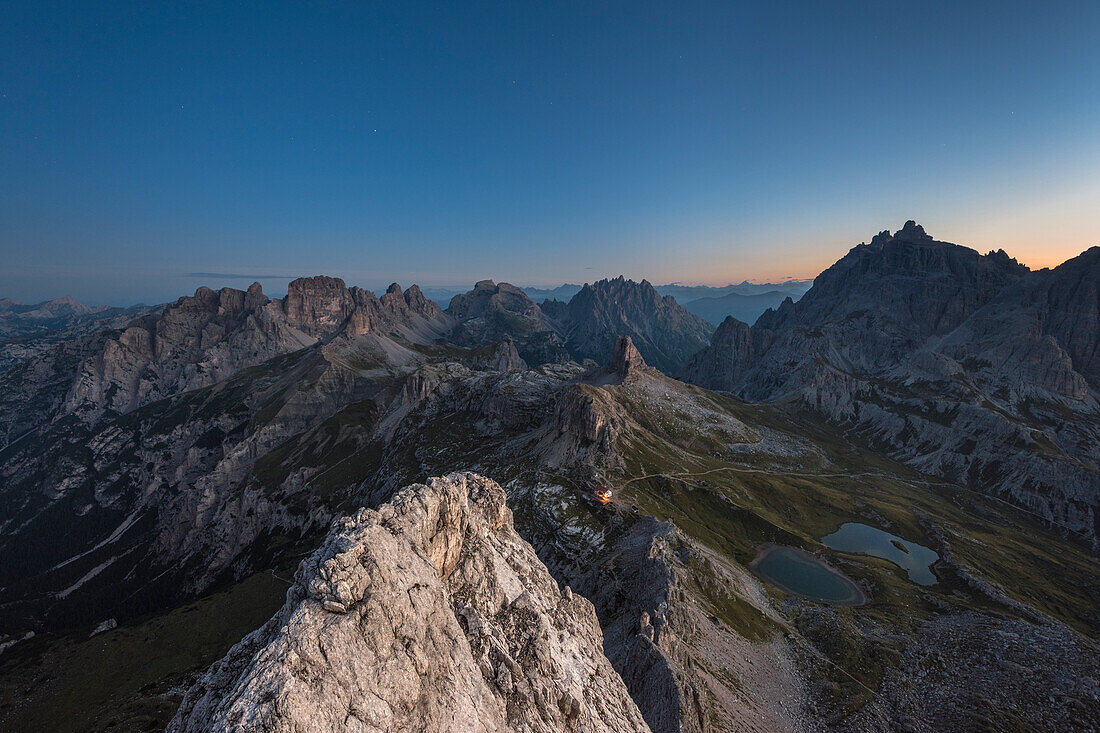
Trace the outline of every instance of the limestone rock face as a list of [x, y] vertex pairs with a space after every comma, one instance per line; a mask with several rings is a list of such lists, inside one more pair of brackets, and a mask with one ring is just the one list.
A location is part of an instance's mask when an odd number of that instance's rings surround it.
[[471, 368], [483, 370], [488, 370], [504, 372], [528, 370], [528, 365], [519, 353], [515, 341], [510, 336], [506, 336], [487, 350], [479, 350], [485, 353], [477, 353], [467, 361]]
[[518, 352], [514, 340], [508, 338], [503, 340], [496, 350], [490, 367], [497, 371], [517, 371], [526, 369], [527, 365]]
[[634, 370], [645, 367], [646, 363], [629, 336], [620, 336], [616, 340], [607, 369], [624, 379]]
[[312, 344], [314, 339], [281, 317], [278, 308], [254, 285], [248, 292], [227, 288], [216, 291], [201, 286], [192, 297], [182, 298], [158, 316], [146, 317], [132, 323], [115, 338], [109, 340], [100, 354], [85, 363], [60, 410], [65, 413], [80, 413], [93, 419], [106, 410], [123, 413], [169, 395], [221, 381], [241, 369]]
[[431, 343], [452, 329], [453, 321], [414, 285], [404, 292], [396, 284], [380, 297], [356, 287], [347, 288], [339, 278], [320, 276], [293, 280], [283, 301], [269, 299], [255, 282], [246, 292], [226, 287], [218, 291], [203, 287], [160, 311], [134, 319], [119, 331], [100, 333], [65, 342], [0, 375], [0, 447], [28, 430], [73, 413], [89, 424], [95, 424], [104, 414], [129, 412], [162, 398], [221, 382], [241, 370], [338, 336], [354, 337], [372, 333], [397, 336], [415, 343]]
[[343, 280], [334, 277], [318, 276], [297, 279], [289, 283], [287, 294], [282, 303], [283, 309], [289, 323], [314, 337], [319, 338], [334, 331], [350, 314], [353, 308], [353, 297], [348, 291]]
[[1100, 384], [1100, 246], [1094, 246], [1079, 256], [1054, 269], [1046, 280], [1032, 292], [1032, 302], [1040, 315], [1042, 331], [1053, 337], [1070, 358], [1074, 370], [1084, 376], [1087, 382], [1095, 387]]
[[454, 318], [463, 321], [483, 316], [489, 313], [503, 311], [522, 314], [528, 314], [538, 319], [537, 305], [519, 288], [508, 283], [495, 284], [491, 279], [477, 282], [472, 291], [454, 296], [449, 305], [448, 310]]
[[592, 603], [556, 583], [530, 546], [515, 533], [503, 490], [492, 481], [471, 473], [457, 473], [404, 488], [377, 511], [365, 509], [335, 522], [323, 545], [301, 565], [284, 607], [269, 623], [246, 638], [189, 690], [169, 731], [507, 731], [649, 731], [623, 682], [604, 655], [600, 630]]
[[734, 391], [740, 379], [756, 357], [766, 349], [770, 341], [770, 332], [752, 329], [749, 325], [729, 316], [719, 326], [712, 338], [709, 346], [692, 357], [684, 369], [687, 380], [700, 384], [706, 384], [712, 389]]

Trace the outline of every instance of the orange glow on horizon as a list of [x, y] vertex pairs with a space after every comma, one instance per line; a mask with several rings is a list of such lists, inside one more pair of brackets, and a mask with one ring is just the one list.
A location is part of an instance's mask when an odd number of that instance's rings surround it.
[[[780, 284], [788, 280], [812, 280], [844, 257], [857, 242], [850, 246], [837, 248], [834, 258], [805, 257], [806, 264], [793, 271], [789, 268], [760, 270], [747, 265], [740, 256], [736, 264], [715, 263], [709, 269], [713, 274], [704, 278], [670, 278], [668, 282], [675, 282], [685, 286], [702, 286], [719, 287], [744, 281], [759, 284]], [[1018, 242], [1016, 247], [1003, 241], [977, 244], [954, 240], [958, 244], [968, 247], [984, 255], [1000, 249], [1033, 271], [1048, 268], [1052, 269], [1082, 254], [1091, 247], [1100, 245], [1100, 241], [1082, 246], [1079, 239], [1070, 242], [1046, 243], [1038, 247], [1031, 243]], [[780, 248], [775, 248], [775, 260], [795, 259]], [[952, 238], [940, 241], [953, 242]], [[820, 251], [815, 248], [815, 256]]]

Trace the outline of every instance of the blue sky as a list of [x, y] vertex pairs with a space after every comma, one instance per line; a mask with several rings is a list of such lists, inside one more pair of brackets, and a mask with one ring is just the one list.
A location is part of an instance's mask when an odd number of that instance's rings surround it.
[[[1054, 265], [1098, 242], [1100, 187], [1100, 2], [609, 3], [3, 2], [0, 49], [0, 294], [30, 301], [68, 293], [90, 302], [158, 302], [194, 290], [193, 272], [279, 277], [326, 272], [372, 288], [389, 282], [460, 285], [485, 277], [527, 284], [577, 282], [615, 275], [706, 284], [812, 276], [879, 230], [916, 218], [935, 236], [981, 249], [1004, 248], [1032, 266]], [[205, 278], [207, 284], [248, 284], [236, 278]]]

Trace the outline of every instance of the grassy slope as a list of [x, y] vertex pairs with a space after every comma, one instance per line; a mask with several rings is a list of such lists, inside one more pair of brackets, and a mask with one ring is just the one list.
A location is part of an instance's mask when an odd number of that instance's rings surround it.
[[[1086, 550], [1062, 538], [1015, 508], [958, 487], [927, 480], [909, 468], [845, 440], [838, 431], [804, 414], [789, 415], [774, 409], [740, 403], [718, 395], [699, 394], [752, 426], [761, 425], [811, 439], [828, 461], [818, 468], [773, 466], [761, 468], [733, 453], [722, 456], [694, 452], [665, 435], [633, 430], [627, 440], [627, 471], [620, 479], [626, 499], [661, 518], [672, 518], [686, 531], [746, 565], [761, 541], [780, 541], [824, 554], [848, 565], [875, 585], [879, 601], [908, 601], [921, 595], [922, 588], [906, 581], [904, 572], [888, 561], [826, 549], [818, 540], [847, 521], [864, 521], [925, 545], [936, 547], [921, 518], [926, 516], [948, 531], [955, 559], [1004, 587], [1009, 594], [1093, 636], [1098, 625], [1097, 562]], [[952, 590], [949, 577], [934, 590]], [[656, 473], [671, 475], [629, 481]]]
[[64, 636], [41, 636], [16, 645], [0, 656], [0, 731], [66, 731], [163, 730], [181, 700], [177, 689], [222, 656], [241, 638], [267, 621], [282, 604], [288, 585], [264, 571], [226, 589], [162, 613], [131, 622], [88, 639], [89, 628]]
[[[780, 542], [819, 553], [870, 590], [872, 601], [868, 606], [835, 609], [835, 626], [823, 629], [805, 601], [790, 611], [791, 620], [827, 659], [816, 674], [839, 684], [838, 700], [851, 711], [870, 699], [870, 688], [877, 688], [887, 661], [900, 653], [905, 637], [922, 622], [948, 606], [1011, 615], [1011, 610], [969, 587], [953, 570], [940, 567], [940, 582], [928, 588], [909, 582], [904, 571], [886, 560], [827, 549], [818, 540], [847, 521], [861, 521], [937, 549], [927, 527], [929, 519], [946, 532], [956, 563], [1002, 586], [1009, 596], [1063, 621], [1095, 640], [1100, 626], [1100, 565], [1086, 550], [1066, 540], [1017, 509], [966, 489], [930, 481], [908, 468], [854, 442], [813, 415], [745, 403], [691, 387], [690, 399], [738, 418], [753, 429], [775, 431], [808, 440], [819, 453], [796, 459], [734, 453], [671, 419], [658, 400], [648, 399], [627, 387], [609, 387], [630, 417], [629, 428], [619, 441], [627, 466], [616, 480], [620, 501], [661, 519], [671, 519], [687, 534], [743, 565], [749, 564], [761, 542]], [[748, 638], [760, 638], [759, 618], [736, 597], [708, 589], [705, 568], [699, 568], [699, 586], [721, 619]]]

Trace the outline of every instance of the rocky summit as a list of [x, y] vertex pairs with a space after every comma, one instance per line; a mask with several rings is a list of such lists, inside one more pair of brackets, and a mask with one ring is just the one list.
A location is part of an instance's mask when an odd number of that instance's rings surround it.
[[477, 283], [472, 291], [454, 296], [445, 312], [457, 322], [450, 339], [463, 346], [485, 347], [507, 338], [514, 343], [518, 355], [527, 363], [536, 366], [548, 363], [568, 363], [570, 356], [560, 338], [557, 325], [520, 289], [507, 283], [496, 284], [491, 280], [484, 280]]
[[388, 503], [337, 520], [319, 549], [301, 564], [283, 608], [265, 625], [238, 644], [189, 690], [168, 731], [455, 731], [548, 731], [637, 732], [649, 730], [625, 685], [604, 654], [602, 635], [593, 604], [555, 581], [532, 548], [515, 531], [502, 488], [474, 473], [456, 473], [400, 489]]
[[674, 375], [694, 353], [705, 346], [713, 328], [701, 318], [689, 312], [671, 296], [660, 296], [648, 281], [634, 282], [621, 276], [613, 280], [602, 280], [585, 286], [560, 311], [569, 350], [577, 359], [590, 358], [600, 362], [606, 361], [617, 336], [630, 336], [650, 365]]

